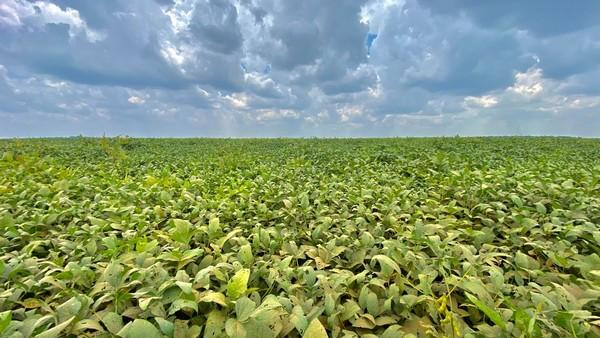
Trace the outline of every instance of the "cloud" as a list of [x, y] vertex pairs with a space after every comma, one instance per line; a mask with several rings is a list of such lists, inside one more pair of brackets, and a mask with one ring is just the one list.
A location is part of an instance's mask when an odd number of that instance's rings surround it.
[[467, 107], [474, 107], [489, 108], [494, 106], [498, 104], [498, 98], [492, 95], [485, 95], [478, 97], [472, 96], [468, 96], [464, 98], [464, 102]]
[[384, 0], [283, 2], [268, 0], [116, 0], [112, 1], [40, 0], [32, 1], [10, 0], [0, 2], [0, 116], [7, 122], [0, 124], [0, 136], [43, 135], [52, 127], [52, 135], [77, 134], [123, 134], [157, 136], [357, 136], [517, 134], [546, 134], [599, 135], [600, 45], [597, 41], [600, 26], [594, 18], [600, 13], [598, 2], [586, 0], [573, 4], [509, 1], [503, 4], [432, 0]]
[[128, 98], [128, 102], [132, 104], [141, 104], [145, 103], [145, 100], [143, 98], [136, 96], [131, 96]]
[[201, 42], [204, 47], [218, 53], [229, 54], [240, 49], [242, 44], [242, 37], [239, 24], [237, 18], [237, 8], [227, 0], [209, 0], [205, 2], [196, 3], [188, 28], [194, 39]]
[[[600, 96], [594, 95], [566, 93], [563, 89], [563, 84], [559, 81], [545, 77], [542, 69], [536, 65], [525, 72], [515, 74], [513, 84], [502, 90], [495, 90], [482, 97], [465, 97], [463, 106], [465, 110], [457, 115], [473, 117], [489, 120], [495, 120], [500, 127], [509, 128], [513, 123], [512, 128], [520, 133], [529, 133], [544, 134], [546, 130], [551, 130], [556, 133], [572, 135], [584, 134], [588, 136], [595, 135], [593, 130], [600, 125], [600, 121], [597, 117], [597, 112], [600, 108]], [[583, 121], [589, 124], [588, 126], [583, 126]]]
[[495, 30], [509, 30], [516, 29], [528, 31], [535, 35], [544, 37], [572, 32], [598, 25], [597, 15], [600, 11], [600, 2], [592, 0], [579, 0], [575, 7], [572, 3], [538, 0], [523, 1], [515, 0], [509, 0], [493, 3], [474, 1], [444, 0], [424, 0], [420, 2], [435, 14], [453, 16], [464, 15], [475, 21], [478, 25]]
[[542, 69], [536, 67], [530, 69], [526, 72], [520, 72], [515, 75], [515, 81], [514, 85], [509, 87], [507, 90], [521, 96], [525, 98], [532, 98], [537, 96], [543, 92], [544, 88], [542, 81]]
[[89, 28], [86, 23], [81, 17], [79, 12], [75, 9], [68, 7], [62, 8], [51, 2], [41, 1], [30, 2], [21, 0], [6, 0], [8, 1], [0, 5], [0, 24], [17, 28], [21, 28], [24, 26], [32, 27], [38, 29], [44, 29], [44, 26], [50, 24], [63, 24], [69, 26], [69, 35], [71, 38], [83, 34], [91, 42], [96, 42], [105, 38], [103, 33]]

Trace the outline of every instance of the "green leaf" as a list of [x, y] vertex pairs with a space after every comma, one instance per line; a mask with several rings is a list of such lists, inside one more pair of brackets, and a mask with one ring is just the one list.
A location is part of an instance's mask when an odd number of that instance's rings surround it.
[[490, 307], [476, 298], [476, 297], [467, 292], [465, 292], [466, 297], [474, 304], [493, 322], [504, 330], [506, 330], [507, 326], [506, 322], [505, 322], [500, 314]]
[[219, 218], [215, 217], [214, 217], [209, 220], [208, 230], [209, 238], [210, 240], [214, 239], [218, 237], [221, 233], [221, 229], [220, 222]]
[[479, 299], [488, 302], [492, 302], [492, 298], [487, 290], [485, 285], [483, 284], [481, 280], [473, 279], [464, 279], [460, 285], [461, 288], [472, 293], [477, 295]]
[[215, 241], [215, 244], [221, 247], [229, 240], [235, 236], [243, 232], [242, 231], [241, 229], [237, 229], [229, 232], [224, 236]]
[[391, 273], [392, 270], [396, 271], [399, 274], [401, 274], [401, 270], [398, 264], [393, 260], [387, 256], [383, 255], [376, 255], [372, 257], [371, 261], [375, 261], [379, 262], [381, 266], [383, 271], [387, 274]]
[[373, 329], [376, 325], [376, 323], [372, 315], [368, 314], [361, 314], [352, 324], [353, 326], [358, 328]]
[[103, 279], [108, 282], [110, 286], [111, 286], [115, 289], [120, 286], [124, 270], [123, 266], [117, 262], [110, 262], [106, 268], [103, 273]]
[[510, 197], [511, 201], [518, 207], [523, 207], [523, 203], [520, 197], [516, 195], [512, 194]]
[[292, 309], [292, 313], [290, 315], [289, 319], [299, 333], [302, 334], [306, 329], [308, 325], [308, 321], [301, 306], [297, 305]]
[[191, 294], [193, 290], [192, 285], [192, 284], [188, 282], [176, 281], [175, 284], [181, 289], [184, 294]]
[[229, 337], [236, 338], [246, 338], [247, 336], [247, 331], [244, 326], [244, 324], [240, 321], [233, 318], [229, 318], [226, 322], [225, 324], [226, 332]]
[[308, 327], [304, 333], [302, 337], [305, 338], [328, 338], [327, 332], [321, 323], [318, 319], [319, 318], [314, 318], [310, 323]]
[[520, 251], [517, 251], [515, 255], [515, 262], [519, 268], [520, 267], [526, 269], [529, 267], [528, 264], [529, 263], [528, 256], [524, 254]]
[[60, 333], [71, 324], [71, 323], [75, 318], [74, 316], [69, 319], [50, 329], [45, 331], [42, 333], [35, 336], [37, 338], [54, 338], [59, 337]]
[[15, 223], [12, 216], [10, 214], [6, 214], [1, 217], [0, 218], [0, 230], [4, 230], [3, 231], [14, 227], [15, 225]]
[[162, 333], [167, 336], [172, 337], [174, 332], [174, 324], [171, 322], [161, 317], [156, 317], [153, 319], [155, 319]]
[[200, 333], [202, 332], [202, 327], [198, 325], [193, 325], [187, 329], [187, 337], [193, 338], [200, 337]]
[[162, 338], [161, 332], [151, 323], [143, 319], [136, 319], [132, 322], [127, 324], [122, 330], [117, 333], [117, 336], [128, 338]]
[[344, 308], [341, 314], [341, 319], [343, 320], [347, 320], [354, 317], [361, 309], [361, 307], [353, 300], [348, 300], [343, 306]]
[[250, 273], [250, 269], [241, 269], [232, 277], [228, 283], [227, 288], [227, 294], [231, 299], [235, 300], [242, 296], [246, 292], [247, 288], [247, 284], [249, 279]]
[[535, 202], [536, 211], [541, 214], [546, 214], [547, 212], [547, 210], [543, 203], [538, 202], [536, 204]]
[[190, 222], [186, 220], [180, 219], [172, 219], [171, 222], [175, 228], [171, 233], [171, 239], [180, 243], [184, 244], [188, 244], [193, 234], [192, 234], [191, 230], [192, 226]]
[[101, 324], [97, 321], [92, 319], [83, 319], [74, 324], [72, 331], [94, 330], [96, 331], [103, 332], [105, 331]]
[[359, 294], [358, 302], [360, 306], [362, 309], [366, 309], [367, 307], [367, 302], [370, 291], [367, 285], [364, 285], [362, 288], [360, 293]]
[[222, 337], [225, 329], [225, 323], [227, 318], [224, 312], [213, 310], [208, 314], [206, 323], [204, 331], [204, 338], [213, 338]]
[[10, 323], [12, 319], [12, 311], [5, 311], [0, 313], [0, 333], [1, 333], [7, 328]]
[[72, 297], [67, 301], [56, 308], [56, 312], [58, 316], [58, 321], [59, 323], [77, 315], [82, 308], [82, 304], [80, 300], [76, 297]]
[[113, 312], [109, 312], [105, 314], [101, 321], [107, 328], [111, 333], [116, 334], [123, 328], [123, 321], [121, 315], [118, 314]]
[[395, 324], [390, 326], [385, 330], [381, 336], [383, 338], [392, 338], [401, 337], [404, 335], [402, 329], [403, 328], [399, 325]]
[[370, 291], [367, 297], [367, 309], [368, 313], [376, 317], [379, 313], [379, 301], [376, 294]]
[[529, 321], [531, 317], [529, 315], [525, 310], [521, 309], [516, 309], [513, 314], [513, 319], [514, 321], [516, 326], [523, 331], [525, 331], [527, 327]]
[[561, 186], [566, 189], [570, 189], [573, 188], [574, 184], [574, 181], [572, 179], [568, 179], [561, 183]]
[[250, 244], [246, 244], [242, 246], [241, 246], [238, 253], [239, 260], [246, 266], [250, 266], [252, 263], [254, 259], [252, 252], [252, 249]]
[[188, 299], [181, 299], [181, 298], [174, 301], [173, 301], [168, 311], [169, 315], [175, 314], [177, 311], [181, 310], [185, 310], [198, 312], [198, 306], [196, 302]]
[[528, 270], [534, 270], [539, 268], [539, 264], [536, 260], [518, 250], [515, 254], [515, 262], [517, 266], [523, 269]]
[[256, 305], [253, 301], [246, 297], [242, 297], [237, 300], [235, 304], [235, 310], [237, 319], [241, 322], [243, 322], [247, 320], [255, 309]]

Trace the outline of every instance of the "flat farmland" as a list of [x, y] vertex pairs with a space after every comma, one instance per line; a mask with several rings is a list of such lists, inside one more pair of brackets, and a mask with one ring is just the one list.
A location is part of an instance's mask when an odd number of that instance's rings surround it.
[[0, 336], [5, 337], [263, 337], [598, 337], [600, 329], [600, 139], [540, 137], [345, 139], [157, 139], [76, 137], [60, 139], [0, 140]]

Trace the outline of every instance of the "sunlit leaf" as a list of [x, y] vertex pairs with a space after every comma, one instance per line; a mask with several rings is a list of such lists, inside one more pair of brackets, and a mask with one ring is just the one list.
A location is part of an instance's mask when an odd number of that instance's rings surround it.
[[235, 273], [235, 274], [229, 281], [227, 285], [227, 295], [233, 300], [237, 299], [245, 293], [247, 289], [247, 286], [250, 274], [250, 269], [242, 269]]

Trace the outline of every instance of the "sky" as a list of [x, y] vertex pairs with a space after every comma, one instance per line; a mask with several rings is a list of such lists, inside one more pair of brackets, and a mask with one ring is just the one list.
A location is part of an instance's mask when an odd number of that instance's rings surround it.
[[0, 0], [0, 137], [75, 136], [123, 135], [153, 137], [352, 137], [514, 135], [564, 135], [600, 138], [600, 0], [563, 1], [396, 0], [292, 1], [260, 0], [110, 0], [98, 1], [58, 0], [46, 1]]

